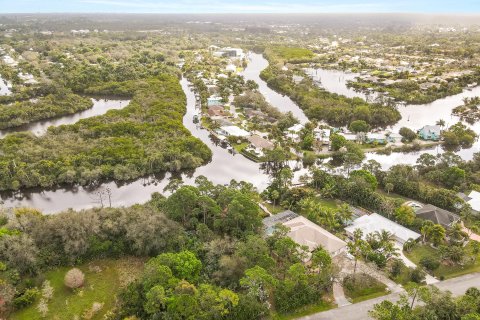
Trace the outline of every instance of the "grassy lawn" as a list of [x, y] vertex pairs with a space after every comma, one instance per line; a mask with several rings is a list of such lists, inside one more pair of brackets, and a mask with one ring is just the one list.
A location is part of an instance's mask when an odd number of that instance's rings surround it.
[[386, 289], [387, 287], [382, 283], [370, 276], [365, 274], [357, 274], [354, 280], [353, 275], [345, 278], [343, 285], [345, 296], [355, 303], [385, 295], [389, 293]]
[[332, 309], [336, 307], [336, 305], [326, 301], [322, 300], [322, 301], [316, 304], [310, 305], [305, 306], [291, 313], [285, 314], [279, 315], [281, 314], [274, 314], [272, 315], [272, 319], [277, 320], [289, 320], [313, 314], [320, 312], [326, 311]]
[[337, 200], [331, 199], [326, 199], [319, 196], [317, 196], [316, 199], [316, 201], [322, 205], [324, 207], [331, 209], [337, 209], [339, 206], [341, 202]]
[[314, 58], [316, 56], [315, 55], [311, 50], [303, 48], [295, 47], [286, 47], [280, 46], [282, 47], [275, 47], [271, 50], [276, 57], [285, 60], [308, 59]]
[[[103, 316], [114, 306], [115, 300], [115, 294], [119, 289], [135, 279], [140, 273], [143, 267], [143, 260], [135, 258], [124, 258], [117, 260], [106, 259], [93, 261], [76, 267], [82, 270], [85, 275], [85, 283], [84, 287], [76, 291], [71, 290], [64, 286], [64, 277], [66, 273], [70, 268], [64, 267], [50, 271], [45, 274], [45, 279], [50, 281], [51, 286], [54, 288], [54, 294], [52, 299], [48, 304], [49, 312], [45, 319], [51, 319], [68, 320], [77, 318], [82, 319], [84, 314], [90, 310], [95, 302], [103, 304], [102, 308], [94, 316], [88, 319], [103, 319]], [[36, 309], [38, 302], [30, 306], [13, 314], [10, 319], [15, 320], [24, 320], [43, 319]]]
[[273, 214], [277, 214], [284, 211], [286, 210], [282, 207], [278, 205], [274, 205], [271, 203], [266, 202], [262, 202], [263, 205]]
[[[480, 254], [475, 263], [469, 261], [467, 257], [468, 262], [466, 262], [462, 265], [448, 265], [441, 263], [439, 268], [432, 272], [435, 277], [444, 277], [445, 279], [452, 278], [471, 273], [476, 272], [480, 272]], [[410, 252], [404, 252], [409, 259], [416, 264], [419, 264], [420, 260], [424, 257], [428, 256], [440, 260], [440, 256], [438, 250], [433, 248], [428, 245], [418, 245]], [[467, 251], [468, 255], [471, 255], [470, 250], [471, 249], [470, 245], [467, 245]]]

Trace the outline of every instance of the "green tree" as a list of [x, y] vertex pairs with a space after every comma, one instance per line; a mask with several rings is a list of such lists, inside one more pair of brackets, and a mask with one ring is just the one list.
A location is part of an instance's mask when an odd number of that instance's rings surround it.
[[412, 207], [405, 205], [401, 206], [395, 210], [395, 217], [397, 221], [401, 224], [406, 226], [410, 226], [413, 225], [416, 216], [414, 211]]
[[370, 126], [366, 121], [362, 120], [355, 120], [350, 123], [349, 130], [356, 133], [361, 132], [367, 132], [370, 130]]

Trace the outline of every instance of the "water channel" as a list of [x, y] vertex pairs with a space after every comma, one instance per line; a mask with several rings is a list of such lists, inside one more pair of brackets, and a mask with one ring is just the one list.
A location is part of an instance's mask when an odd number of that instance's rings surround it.
[[[171, 174], [167, 173], [161, 176], [141, 178], [131, 182], [107, 182], [96, 188], [81, 187], [59, 188], [52, 190], [29, 190], [13, 193], [2, 193], [2, 199], [6, 207], [12, 207], [25, 206], [38, 208], [45, 213], [54, 213], [70, 208], [78, 210], [93, 207], [99, 205], [98, 192], [107, 188], [111, 189], [111, 198], [112, 206], [127, 206], [148, 201], [153, 192], [163, 192], [163, 188], [168, 184]], [[191, 90], [186, 79], [181, 79], [181, 85], [187, 97], [187, 111], [183, 120], [185, 127], [189, 129], [194, 136], [200, 139], [212, 150], [213, 156], [211, 162], [197, 169], [193, 172], [182, 174], [182, 178], [186, 184], [193, 184], [196, 177], [202, 174], [216, 184], [228, 184], [232, 179], [249, 182], [261, 190], [269, 184], [269, 178], [260, 168], [259, 164], [250, 161], [240, 155], [233, 155], [223, 148], [215, 144], [211, 139], [208, 132], [193, 123], [193, 116], [198, 112], [195, 108], [195, 95]], [[418, 129], [426, 124], [434, 124], [436, 120], [443, 119], [450, 125], [458, 120], [450, 116], [451, 109], [461, 103], [463, 98], [480, 95], [480, 88], [476, 87], [471, 91], [465, 91], [461, 94], [438, 100], [430, 104], [406, 106], [399, 109], [403, 118], [393, 129], [397, 130], [402, 126]], [[269, 102], [283, 112], [290, 111], [303, 122], [307, 121], [305, 116], [299, 107], [287, 97], [279, 94], [269, 88], [264, 81], [259, 78], [259, 74], [269, 63], [259, 54], [249, 54], [249, 66], [243, 72], [244, 78], [256, 81], [259, 85], [259, 90]], [[368, 154], [367, 159], [374, 159], [380, 162], [386, 168], [399, 163], [414, 163], [422, 152], [436, 153], [441, 151], [440, 147], [430, 150], [407, 154], [395, 153], [389, 156], [373, 154]], [[347, 88], [345, 82], [351, 75], [345, 76], [338, 72], [326, 72], [322, 74], [322, 86], [329, 91], [341, 94], [353, 95], [354, 90]], [[465, 160], [471, 158], [472, 154], [479, 151], [480, 145], [478, 142], [470, 149], [458, 152]], [[306, 171], [300, 170], [295, 172], [295, 180]], [[474, 126], [476, 131], [480, 133], [479, 127]]]
[[[461, 93], [443, 98], [430, 103], [419, 105], [410, 104], [408, 105], [399, 105], [398, 109], [403, 119], [389, 129], [397, 133], [401, 127], [407, 127], [415, 131], [426, 125], [434, 125], [440, 119], [444, 120], [447, 128], [461, 120], [451, 114], [452, 109], [463, 104], [463, 98], [470, 97], [480, 96], [480, 85], [472, 89], [466, 89]], [[373, 94], [367, 95], [347, 86], [348, 81], [355, 79], [359, 74], [340, 71], [336, 70], [316, 69], [306, 69], [307, 74], [311, 76], [319, 86], [330, 92], [340, 94], [351, 98], [358, 97], [370, 101], [374, 98]], [[367, 160], [375, 160], [382, 164], [382, 168], [386, 169], [397, 164], [415, 164], [419, 156], [424, 153], [428, 153], [434, 155], [440, 154], [444, 152], [440, 146], [415, 152], [401, 153], [393, 153], [389, 155], [384, 155], [372, 153], [367, 153]], [[472, 147], [468, 149], [463, 149], [455, 153], [465, 160], [469, 160], [473, 158], [474, 153], [480, 152], [480, 141], [476, 141]], [[480, 122], [473, 125], [464, 123], [480, 135]]]
[[74, 114], [46, 120], [42, 120], [17, 127], [1, 130], [0, 131], [0, 138], [2, 138], [9, 133], [25, 131], [29, 131], [38, 136], [45, 134], [50, 126], [56, 126], [73, 124], [82, 119], [104, 114], [109, 110], [117, 109], [121, 109], [127, 106], [130, 100], [92, 99], [93, 105], [91, 108]]
[[9, 82], [1, 77], [1, 74], [0, 77], [0, 96], [10, 95], [11, 93], [11, 86], [10, 82]]

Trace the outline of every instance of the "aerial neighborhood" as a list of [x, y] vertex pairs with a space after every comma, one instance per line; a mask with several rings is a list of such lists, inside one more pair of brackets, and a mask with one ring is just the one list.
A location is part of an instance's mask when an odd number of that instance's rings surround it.
[[[477, 10], [458, 1], [447, 6], [469, 14], [363, 14], [363, 10], [442, 10], [443, 1], [389, 3], [375, 0], [369, 3], [305, 1], [287, 3], [218, 1], [42, 1], [19, 0], [0, 5], [0, 283], [0, 320], [144, 320], [268, 320], [307, 319], [376, 320], [480, 320], [480, 21]], [[360, 10], [362, 14], [318, 14], [313, 12], [341, 8]], [[31, 10], [47, 11], [58, 7], [61, 13], [32, 14]], [[7, 13], [15, 7], [24, 13]], [[287, 14], [263, 14], [270, 10]]]

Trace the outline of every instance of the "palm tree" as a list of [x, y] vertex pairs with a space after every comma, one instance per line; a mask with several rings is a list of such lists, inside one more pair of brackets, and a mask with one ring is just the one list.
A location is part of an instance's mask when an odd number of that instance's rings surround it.
[[463, 228], [461, 224], [459, 223], [454, 223], [449, 229], [447, 233], [450, 239], [456, 242], [458, 242], [466, 238], [467, 234], [463, 230]]
[[385, 230], [380, 230], [382, 231], [376, 231], [375, 234], [378, 240], [382, 245], [385, 244], [393, 242], [395, 240], [395, 236], [390, 232]]
[[410, 252], [414, 247], [416, 243], [415, 240], [410, 238], [410, 239], [407, 240], [403, 245], [403, 250], [407, 252]]
[[436, 123], [436, 125], [440, 126], [442, 129], [444, 128], [446, 124], [444, 120], [443, 119], [439, 119]]
[[355, 277], [357, 266], [358, 259], [361, 255], [362, 251], [363, 246], [364, 248], [364, 240], [362, 239], [363, 233], [360, 229], [356, 229], [353, 233], [353, 239], [347, 245], [348, 251], [354, 258], [354, 279], [356, 278]]

